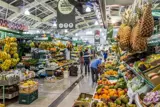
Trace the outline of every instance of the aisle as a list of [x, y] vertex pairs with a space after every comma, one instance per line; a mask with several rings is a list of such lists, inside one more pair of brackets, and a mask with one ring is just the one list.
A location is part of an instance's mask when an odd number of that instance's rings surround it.
[[39, 80], [39, 98], [29, 105], [20, 104], [17, 102], [12, 104], [6, 107], [47, 107], [55, 100], [67, 89], [72, 85], [70, 84], [73, 84], [80, 76], [77, 77], [70, 77], [67, 79], [62, 79], [64, 80], [57, 82], [59, 83], [46, 83], [42, 80], [43, 79]]
[[71, 107], [72, 107], [74, 103], [74, 102], [78, 97], [80, 93], [84, 93], [93, 94], [96, 86], [96, 84], [92, 85], [91, 76], [92, 75], [88, 76], [85, 76], [80, 82], [69, 94], [59, 105], [58, 107], [63, 107], [65, 106], [63, 105], [68, 105], [64, 107]]

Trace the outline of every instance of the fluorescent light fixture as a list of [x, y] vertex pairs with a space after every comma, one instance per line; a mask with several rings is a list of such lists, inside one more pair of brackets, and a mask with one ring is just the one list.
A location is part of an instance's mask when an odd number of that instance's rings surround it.
[[26, 9], [24, 13], [26, 15], [30, 15], [30, 13], [28, 9]]
[[95, 25], [98, 25], [98, 21], [97, 22], [96, 20]]
[[67, 33], [68, 31], [66, 28], [64, 32]]
[[86, 12], [91, 12], [91, 9], [88, 5], [86, 8]]

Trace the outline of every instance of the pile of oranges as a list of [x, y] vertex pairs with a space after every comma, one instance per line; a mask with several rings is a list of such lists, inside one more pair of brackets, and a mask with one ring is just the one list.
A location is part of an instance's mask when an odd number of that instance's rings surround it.
[[107, 100], [111, 98], [112, 97], [114, 97], [118, 98], [126, 93], [127, 90], [123, 90], [119, 88], [120, 89], [110, 89], [109, 86], [104, 86], [104, 87], [97, 89], [97, 91], [94, 96], [95, 99], [102, 99], [102, 98]]
[[118, 72], [113, 70], [109, 70], [104, 73], [106, 76], [118, 76]]

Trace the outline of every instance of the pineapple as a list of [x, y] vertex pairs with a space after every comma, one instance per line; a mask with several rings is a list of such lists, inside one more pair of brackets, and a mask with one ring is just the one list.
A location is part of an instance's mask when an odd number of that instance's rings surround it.
[[125, 26], [122, 30], [121, 28], [121, 32], [122, 34], [120, 36], [120, 46], [122, 50], [128, 50], [130, 47], [130, 39], [131, 31], [131, 27], [127, 26]]
[[150, 37], [152, 34], [154, 26], [154, 19], [153, 19], [151, 7], [152, 7], [151, 4], [147, 4], [147, 5], [144, 9], [144, 11], [141, 22], [140, 29], [141, 29], [140, 34], [142, 37]]
[[133, 29], [131, 35], [132, 33], [132, 37], [130, 39], [131, 46], [133, 51], [144, 51], [147, 47], [147, 38], [141, 36], [140, 33], [140, 24], [138, 21], [138, 23]]

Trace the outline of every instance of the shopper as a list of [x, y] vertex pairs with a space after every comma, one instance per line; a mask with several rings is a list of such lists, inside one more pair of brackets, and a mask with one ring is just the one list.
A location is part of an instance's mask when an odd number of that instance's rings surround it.
[[83, 55], [83, 51], [81, 50], [80, 49], [79, 58], [80, 66], [81, 74], [83, 74], [84, 61]]
[[102, 62], [102, 58], [98, 58], [100, 59], [96, 59], [91, 62], [91, 68], [92, 80], [93, 84], [95, 82], [97, 82], [98, 78], [98, 66], [100, 66]]
[[104, 51], [103, 56], [105, 63], [108, 56], [108, 51], [106, 51], [108, 50]]
[[[87, 75], [87, 71], [88, 71], [88, 75], [90, 73], [90, 69], [89, 65], [90, 63], [90, 59], [88, 51], [88, 49], [86, 49], [84, 53], [84, 57], [83, 55], [84, 59], [85, 71], [85, 75]], [[88, 69], [89, 70], [87, 70], [87, 69]]]

